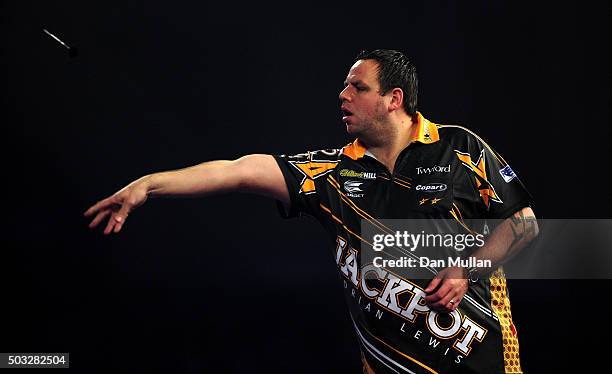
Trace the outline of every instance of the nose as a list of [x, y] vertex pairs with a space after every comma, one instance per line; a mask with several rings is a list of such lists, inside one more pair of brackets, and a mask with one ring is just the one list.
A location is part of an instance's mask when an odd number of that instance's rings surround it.
[[349, 90], [350, 86], [348, 84], [339, 94], [339, 98], [341, 102], [348, 101], [350, 101], [350, 97]]

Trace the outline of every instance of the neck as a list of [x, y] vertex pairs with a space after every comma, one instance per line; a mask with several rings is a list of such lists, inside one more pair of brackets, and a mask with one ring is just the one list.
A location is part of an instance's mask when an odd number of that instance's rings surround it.
[[406, 116], [396, 121], [391, 121], [383, 126], [387, 131], [381, 132], [379, 139], [373, 141], [363, 140], [369, 152], [373, 154], [375, 158], [386, 166], [391, 173], [393, 173], [396, 160], [403, 149], [409, 145], [414, 137], [413, 133], [416, 127], [410, 116]]

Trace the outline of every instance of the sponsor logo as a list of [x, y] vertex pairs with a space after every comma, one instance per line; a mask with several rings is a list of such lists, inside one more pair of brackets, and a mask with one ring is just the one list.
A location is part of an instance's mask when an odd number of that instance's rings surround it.
[[365, 194], [359, 192], [364, 192], [360, 187], [364, 182], [352, 180], [347, 180], [349, 181], [344, 182], [344, 188], [347, 193], [347, 196], [352, 197], [363, 197], [364, 195]]
[[447, 185], [442, 183], [428, 183], [430, 184], [421, 185], [417, 185], [414, 190], [431, 193], [444, 191], [447, 189]]
[[340, 176], [345, 177], [355, 178], [368, 179], [376, 179], [376, 173], [374, 172], [357, 172], [353, 170], [347, 169], [344, 169], [340, 170]]
[[508, 183], [514, 179], [515, 177], [516, 179], [516, 175], [509, 165], [508, 165], [503, 168], [499, 170], [499, 172], [503, 178], [506, 183]]
[[437, 165], [430, 167], [416, 167], [417, 175], [424, 174], [430, 174], [434, 172], [441, 173], [449, 173], [451, 170], [450, 164], [446, 166], [443, 166]]
[[360, 189], [360, 186], [364, 183], [362, 182], [361, 182], [349, 180], [344, 183], [344, 187], [347, 192], [352, 192], [350, 193], [357, 192], [362, 192], [364, 191]]

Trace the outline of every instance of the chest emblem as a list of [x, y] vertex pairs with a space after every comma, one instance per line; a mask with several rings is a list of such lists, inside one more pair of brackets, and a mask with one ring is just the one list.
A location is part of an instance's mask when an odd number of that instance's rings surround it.
[[354, 180], [346, 180], [343, 185], [344, 189], [347, 193], [347, 196], [354, 197], [362, 197], [364, 196], [362, 188], [363, 183], [365, 182]]

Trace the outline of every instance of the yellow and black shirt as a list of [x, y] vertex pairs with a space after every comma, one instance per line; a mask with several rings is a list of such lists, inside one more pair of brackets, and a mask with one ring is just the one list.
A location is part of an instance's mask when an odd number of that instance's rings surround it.
[[520, 373], [517, 333], [512, 321], [504, 274], [501, 268], [470, 287], [457, 309], [452, 313], [438, 313], [428, 308], [422, 299], [429, 280], [398, 278], [378, 268], [373, 274], [378, 283], [367, 280], [363, 273], [373, 270], [360, 268], [360, 250], [367, 244], [360, 234], [361, 220], [431, 218], [464, 220], [476, 218], [504, 219], [531, 203], [531, 196], [507, 163], [479, 137], [468, 129], [458, 126], [435, 125], [418, 113], [418, 120], [415, 124], [413, 140], [399, 155], [392, 175], [358, 140], [340, 149], [312, 151], [291, 156], [275, 156], [285, 178], [291, 201], [288, 211], [281, 209], [285, 216], [312, 215], [323, 225], [336, 243], [333, 254], [344, 284], [346, 299], [361, 347], [364, 372], [387, 373]]

